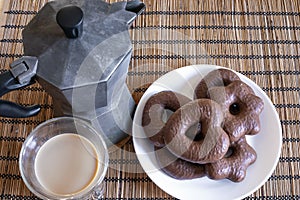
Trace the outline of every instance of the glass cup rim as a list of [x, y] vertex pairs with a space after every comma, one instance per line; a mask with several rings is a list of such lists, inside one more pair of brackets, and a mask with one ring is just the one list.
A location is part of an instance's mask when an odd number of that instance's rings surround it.
[[97, 135], [100, 140], [105, 151], [104, 153], [104, 157], [103, 161], [104, 165], [102, 173], [97, 181], [93, 182], [93, 186], [86, 190], [84, 194], [81, 193], [81, 192], [69, 195], [59, 195], [60, 200], [61, 199], [76, 198], [74, 199], [80, 198], [86, 194], [89, 193], [94, 190], [94, 188], [102, 182], [107, 172], [109, 160], [108, 149], [103, 137], [100, 134], [92, 125], [85, 121], [81, 119], [76, 117], [63, 116], [61, 117], [57, 117], [49, 119], [41, 123], [31, 130], [29, 134], [26, 138], [22, 145], [19, 155], [19, 169], [21, 177], [25, 184], [28, 189], [38, 197], [43, 198], [44, 198], [50, 194], [46, 194], [41, 192], [37, 192], [31, 184], [27, 181], [27, 179], [23, 170], [22, 163], [21, 161], [23, 157], [23, 153], [26, 147], [26, 145], [32, 137], [36, 133], [38, 129], [42, 128], [44, 125], [49, 124], [56, 121], [65, 120], [72, 120], [80, 123], [86, 126], [90, 129]]

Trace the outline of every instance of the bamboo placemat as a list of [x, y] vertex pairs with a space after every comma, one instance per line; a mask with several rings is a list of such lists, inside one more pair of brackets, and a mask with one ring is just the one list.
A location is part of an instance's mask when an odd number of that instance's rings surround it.
[[[275, 171], [263, 187], [245, 199], [300, 199], [300, 97], [300, 69], [299, 65], [300, 51], [300, 3], [296, 0], [264, 0], [259, 1], [247, 0], [242, 1], [208, 0], [199, 1], [195, 0], [143, 0], [147, 7], [146, 12], [137, 19], [131, 30], [132, 41], [134, 49], [128, 75], [127, 83], [137, 102], [150, 84], [168, 71], [188, 65], [206, 63], [224, 66], [240, 72], [248, 77], [260, 86], [272, 100], [279, 114], [283, 131], [283, 141], [282, 152], [279, 162]], [[42, 105], [42, 111], [38, 116], [25, 119], [16, 119], [0, 118], [0, 199], [36, 199], [24, 185], [19, 173], [18, 164], [18, 155], [22, 144], [29, 132], [38, 124], [53, 117], [52, 100], [39, 85], [35, 84], [27, 88], [9, 93], [1, 98], [27, 105], [36, 104]], [[106, 199], [175, 199], [156, 186], [143, 171], [134, 153], [132, 141], [130, 139], [123, 147], [110, 155], [110, 167], [105, 180], [106, 186]], [[48, 0], [0, 0], [1, 9], [0, 18], [0, 73], [9, 70], [9, 64], [23, 54], [21, 32], [24, 27]]]

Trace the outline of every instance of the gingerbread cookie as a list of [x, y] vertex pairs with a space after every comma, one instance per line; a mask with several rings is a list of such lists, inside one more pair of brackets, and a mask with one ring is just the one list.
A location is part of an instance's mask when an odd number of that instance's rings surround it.
[[240, 80], [240, 79], [237, 74], [230, 70], [222, 68], [216, 70], [214, 70], [208, 73], [199, 83], [196, 87], [194, 91], [195, 97], [195, 99], [206, 98], [208, 98], [208, 89], [212, 87], [221, 86], [226, 86], [230, 84], [232, 82], [236, 80]]
[[[217, 161], [225, 155], [229, 147], [229, 139], [227, 134], [221, 127], [223, 120], [223, 113], [219, 104], [209, 99], [199, 99], [188, 103], [181, 107], [175, 112], [171, 116], [162, 130], [164, 136], [164, 140], [167, 147], [173, 154], [182, 159], [195, 163], [203, 164]], [[201, 134], [203, 135], [203, 139], [196, 141], [194, 139], [187, 136], [188, 130], [197, 123], [201, 124]]]
[[170, 176], [176, 179], [182, 180], [198, 178], [205, 176], [205, 169], [204, 165], [192, 163], [179, 158], [178, 158], [170, 152], [169, 151], [166, 147], [161, 148], [155, 147], [155, 153], [157, 161], [162, 170], [163, 171]]
[[165, 122], [163, 119], [163, 113], [165, 110], [169, 110], [173, 112], [174, 112], [183, 105], [192, 100], [181, 94], [170, 91], [163, 91], [158, 93], [157, 93], [150, 97], [147, 101], [144, 108], [142, 118], [142, 125], [145, 133], [148, 138], [153, 142], [155, 146], [161, 147], [164, 146], [164, 142], [163, 137], [161, 130], [165, 124]]
[[225, 87], [213, 87], [208, 90], [209, 95], [208, 97], [213, 100], [220, 104], [225, 114], [223, 125], [224, 130], [227, 132], [232, 143], [236, 141], [243, 136], [247, 134], [252, 135], [258, 133], [260, 130], [260, 123], [259, 116], [263, 109], [264, 105], [262, 99], [255, 95], [254, 91], [248, 85], [241, 81], [234, 81]]
[[228, 155], [214, 163], [212, 163], [205, 165], [205, 169], [208, 177], [215, 180], [224, 179], [226, 178], [234, 182], [238, 182], [242, 181], [245, 177], [246, 175], [246, 171], [249, 166], [250, 165], [255, 162], [257, 156], [256, 153], [252, 147], [248, 144], [247, 143], [245, 137], [242, 137], [241, 139], [231, 145], [230, 148], [229, 155]]

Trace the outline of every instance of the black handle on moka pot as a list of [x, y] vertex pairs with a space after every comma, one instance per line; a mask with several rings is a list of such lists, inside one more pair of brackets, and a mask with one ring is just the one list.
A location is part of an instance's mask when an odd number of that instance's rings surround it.
[[[11, 64], [11, 69], [1, 74], [0, 75], [0, 97], [9, 92], [14, 90], [23, 88], [36, 82], [33, 77], [35, 76], [38, 62], [37, 58], [35, 57], [24, 56]], [[39, 113], [40, 109], [40, 105], [27, 106], [27, 107], [8, 101], [4, 100], [0, 100], [0, 116], [2, 117], [19, 118], [23, 118], [33, 116]]]
[[67, 38], [75, 39], [81, 36], [83, 31], [83, 12], [79, 7], [75, 6], [68, 6], [59, 10], [56, 16], [56, 20], [58, 24], [63, 30]]

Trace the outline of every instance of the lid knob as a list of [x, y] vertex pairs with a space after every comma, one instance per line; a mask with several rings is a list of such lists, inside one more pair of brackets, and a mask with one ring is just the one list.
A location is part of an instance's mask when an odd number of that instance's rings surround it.
[[59, 25], [63, 30], [67, 38], [75, 38], [80, 37], [83, 31], [83, 12], [79, 7], [75, 6], [68, 6], [59, 10], [56, 16], [56, 20]]

